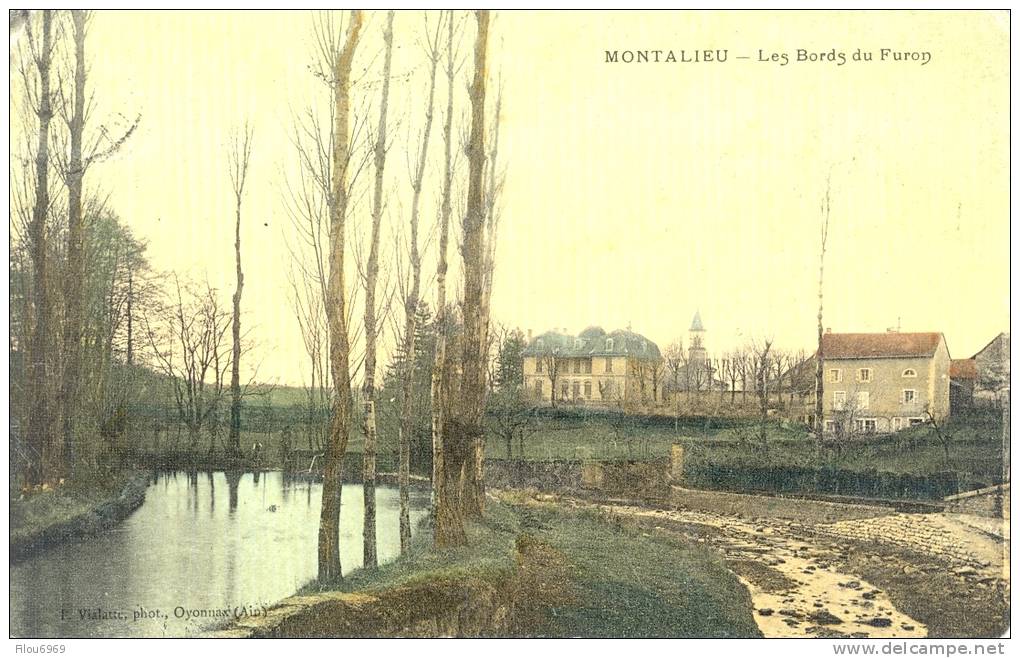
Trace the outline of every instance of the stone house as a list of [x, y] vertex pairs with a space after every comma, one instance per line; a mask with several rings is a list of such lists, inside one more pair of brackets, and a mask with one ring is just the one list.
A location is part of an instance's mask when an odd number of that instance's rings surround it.
[[950, 414], [950, 356], [944, 336], [938, 332], [918, 333], [827, 333], [822, 342], [824, 385], [824, 418], [826, 431], [850, 434], [891, 432], [929, 421], [929, 415], [938, 421]]
[[544, 402], [586, 404], [600, 406], [632, 403], [639, 404], [654, 403], [661, 399], [663, 379], [663, 362], [658, 346], [646, 337], [628, 330], [617, 330], [607, 334], [600, 326], [590, 326], [575, 337], [564, 331], [548, 331], [530, 340], [522, 354], [526, 390], [535, 398]]
[[973, 357], [976, 371], [975, 375], [974, 394], [975, 402], [983, 404], [995, 403], [1002, 393], [1010, 388], [1010, 332], [1002, 332], [993, 339]]

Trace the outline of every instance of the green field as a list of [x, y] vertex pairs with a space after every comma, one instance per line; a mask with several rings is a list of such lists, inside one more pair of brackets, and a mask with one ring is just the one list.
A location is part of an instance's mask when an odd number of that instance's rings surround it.
[[[746, 421], [726, 423], [717, 419], [710, 422], [685, 420], [672, 427], [666, 422], [652, 423], [641, 419], [573, 418], [539, 418], [533, 432], [525, 437], [523, 455], [517, 442], [513, 447], [513, 457], [533, 460], [570, 459], [634, 460], [667, 459], [673, 442], [684, 445], [687, 463], [779, 465], [813, 468], [824, 466], [863, 471], [871, 469], [896, 473], [922, 474], [950, 470], [985, 480], [994, 480], [1001, 472], [1001, 424], [997, 414], [985, 414], [952, 419], [945, 428], [950, 435], [948, 463], [943, 447], [930, 427], [920, 426], [889, 436], [863, 438], [848, 445], [837, 454], [830, 450], [819, 456], [812, 436], [803, 427], [778, 423], [768, 425], [766, 446], [762, 446], [757, 437], [757, 426]], [[487, 458], [507, 458], [506, 443], [489, 437], [486, 447]]]

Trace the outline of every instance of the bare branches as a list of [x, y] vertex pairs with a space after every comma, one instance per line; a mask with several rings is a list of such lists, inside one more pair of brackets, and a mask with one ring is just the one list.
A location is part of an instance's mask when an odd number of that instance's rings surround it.
[[232, 456], [239, 456], [241, 452], [240, 439], [242, 391], [240, 381], [241, 335], [240, 306], [244, 284], [244, 278], [242, 266], [241, 237], [242, 201], [250, 163], [253, 133], [252, 127], [246, 122], [240, 134], [234, 134], [232, 138], [232, 149], [228, 152], [229, 174], [235, 198], [235, 264], [236, 286], [232, 299], [232, 339], [230, 392], [231, 396], [230, 423], [228, 449]]
[[192, 450], [196, 447], [199, 433], [212, 414], [216, 412], [226, 393], [226, 372], [232, 361], [230, 357], [231, 343], [226, 339], [232, 320], [230, 311], [221, 304], [217, 291], [209, 285], [183, 284], [175, 274], [173, 297], [154, 311], [143, 316], [146, 337], [156, 366], [170, 382], [179, 420], [188, 429]]
[[248, 172], [251, 153], [253, 136], [253, 127], [246, 121], [240, 131], [231, 136], [232, 147], [228, 154], [229, 174], [234, 194], [239, 207], [243, 195]]

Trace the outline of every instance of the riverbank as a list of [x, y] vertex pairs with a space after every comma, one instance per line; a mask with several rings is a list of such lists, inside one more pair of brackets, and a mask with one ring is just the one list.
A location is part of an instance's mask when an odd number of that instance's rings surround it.
[[759, 637], [748, 592], [717, 555], [695, 544], [682, 544], [621, 524], [606, 523], [598, 514], [536, 503], [530, 495], [504, 494], [497, 500], [490, 500], [484, 521], [468, 525], [469, 545], [445, 550], [432, 549], [429, 529], [423, 529], [406, 555], [374, 571], [355, 571], [346, 578], [339, 591], [317, 592], [311, 587], [271, 607], [266, 615], [242, 620], [213, 634], [231, 637], [483, 637]]
[[1008, 629], [1009, 601], [1008, 547], [1001, 523], [993, 533], [990, 524], [970, 525], [984, 518], [942, 513], [905, 514], [877, 508], [806, 502], [794, 516], [786, 505], [776, 505], [764, 497], [760, 505], [734, 505], [735, 494], [712, 492], [686, 492], [668, 509], [625, 501], [607, 502], [547, 495], [537, 497], [550, 505], [574, 507], [603, 515], [615, 523], [630, 524], [647, 532], [705, 546], [724, 559], [729, 569], [741, 577], [752, 596], [758, 628], [768, 637], [926, 637], [997, 638]]
[[149, 482], [148, 473], [131, 472], [120, 477], [110, 486], [103, 488], [78, 489], [71, 486], [35, 493], [28, 497], [10, 502], [10, 560], [12, 564], [65, 542], [97, 534], [115, 525], [128, 516], [143, 503]]

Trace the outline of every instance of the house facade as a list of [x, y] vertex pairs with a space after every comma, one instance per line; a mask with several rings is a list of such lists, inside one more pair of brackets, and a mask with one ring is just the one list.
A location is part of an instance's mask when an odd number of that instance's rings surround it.
[[939, 422], [950, 414], [950, 354], [942, 333], [910, 333], [888, 332], [875, 334], [863, 333], [827, 333], [823, 335], [824, 419], [826, 432], [848, 434], [855, 434], [896, 431], [934, 419]]
[[646, 337], [628, 330], [618, 330], [607, 334], [601, 327], [591, 326], [575, 336], [562, 331], [548, 331], [530, 340], [523, 353], [525, 387], [535, 399], [552, 404], [564, 403], [596, 405], [600, 406], [630, 403], [653, 403], [661, 399], [663, 379], [662, 359], [658, 346]]

